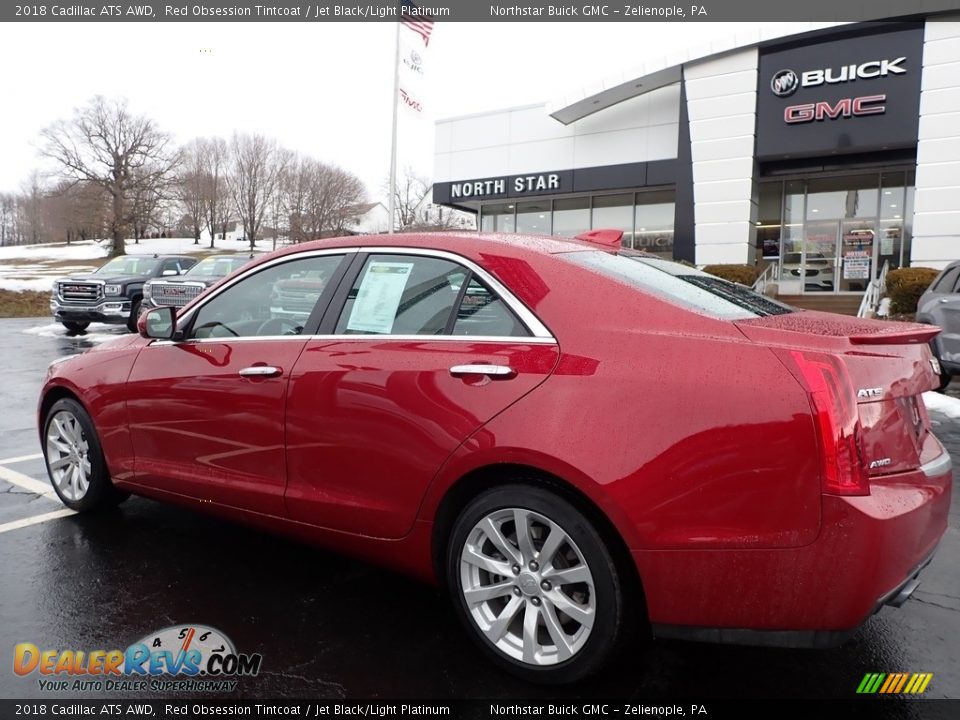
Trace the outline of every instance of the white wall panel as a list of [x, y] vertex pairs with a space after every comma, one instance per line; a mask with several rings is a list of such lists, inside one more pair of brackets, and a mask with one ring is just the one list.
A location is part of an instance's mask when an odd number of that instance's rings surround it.
[[691, 140], [695, 142], [736, 137], [755, 133], [756, 124], [755, 102], [751, 112], [707, 120], [690, 121]]
[[721, 97], [711, 97], [688, 102], [688, 112], [690, 121], [696, 121], [727, 117], [742, 112], [744, 107], [749, 107], [755, 104], [756, 92], [753, 90], [747, 93], [740, 93], [728, 94]]
[[737, 158], [729, 158], [695, 163], [695, 182], [711, 182], [725, 180], [733, 180], [752, 177], [754, 160], [752, 156]]
[[451, 123], [451, 140], [450, 147], [452, 152], [457, 152], [500, 145], [506, 145], [509, 141], [509, 112], [500, 113], [469, 117]]
[[509, 162], [508, 146], [504, 145], [499, 147], [451, 153], [451, 180], [488, 177], [503, 175]]
[[713, 77], [730, 73], [748, 70], [757, 71], [757, 52], [755, 47], [744, 51], [735, 52], [725, 56], [687, 64], [684, 68], [684, 76], [690, 80]]
[[692, 80], [688, 77], [686, 83], [688, 98], [692, 96], [698, 98], [722, 97], [733, 94], [756, 91], [757, 84], [757, 71], [754, 69], [713, 77]]
[[563, 125], [549, 116], [544, 105], [510, 110], [509, 113], [509, 143], [515, 143], [536, 142], [544, 140], [572, 137], [574, 133], [573, 127]]
[[564, 169], [573, 167], [575, 163], [575, 141], [573, 137], [537, 142], [529, 142], [508, 146], [509, 162], [504, 174], [517, 174], [542, 171], [546, 169]]
[[647, 130], [647, 149], [643, 160], [650, 161], [673, 159], [677, 157], [679, 124], [675, 124], [651, 126]]
[[755, 136], [751, 134], [738, 137], [724, 138], [717, 140], [694, 142], [691, 149], [693, 162], [704, 162], [731, 157], [753, 157], [755, 148]]
[[749, 217], [752, 211], [752, 204], [750, 200], [738, 200], [727, 202], [701, 203], [695, 204], [695, 219], [697, 224], [728, 223], [740, 222], [745, 217]]
[[920, 119], [917, 158], [917, 169], [911, 254], [911, 264], [938, 266], [960, 256], [960, 186], [960, 176], [956, 173], [960, 162], [960, 92], [957, 73], [960, 69], [960, 22], [936, 20], [926, 22], [921, 85]]
[[695, 203], [741, 200], [751, 198], [753, 182], [752, 178], [744, 178], [740, 179], [716, 182], [700, 183], [694, 183], [694, 195]]
[[647, 128], [643, 127], [614, 132], [575, 136], [574, 167], [586, 167], [617, 164], [633, 162], [645, 155], [647, 146]]
[[695, 261], [696, 265], [717, 264], [745, 264], [753, 261], [753, 247], [747, 243], [725, 244], [704, 244], [699, 242], [699, 237], [695, 250]]
[[[953, 86], [948, 88], [927, 91], [922, 93], [920, 108], [921, 115], [928, 116], [943, 113], [953, 113], [960, 112], [960, 86], [956, 85], [959, 78], [955, 78]], [[957, 69], [960, 70], [960, 64]]]

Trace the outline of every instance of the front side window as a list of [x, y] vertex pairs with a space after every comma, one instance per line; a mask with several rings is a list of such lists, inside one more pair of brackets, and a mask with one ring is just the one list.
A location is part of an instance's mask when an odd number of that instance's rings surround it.
[[199, 339], [261, 336], [296, 335], [302, 332], [321, 295], [334, 275], [342, 260], [341, 255], [331, 256], [327, 255], [297, 259], [267, 268], [247, 277], [220, 293], [200, 308], [192, 324], [190, 337]]
[[460, 335], [509, 337], [528, 335], [527, 331], [502, 300], [466, 268], [455, 262], [435, 257], [383, 254], [368, 257], [350, 291], [335, 330], [336, 334], [357, 335]]

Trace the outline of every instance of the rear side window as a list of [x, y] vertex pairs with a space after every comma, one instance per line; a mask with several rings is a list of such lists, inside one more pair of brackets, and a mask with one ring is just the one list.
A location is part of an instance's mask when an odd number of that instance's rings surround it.
[[527, 331], [502, 300], [466, 268], [455, 262], [437, 257], [383, 254], [369, 256], [349, 293], [335, 329], [335, 334], [358, 335], [447, 335], [513, 337], [529, 335]]
[[628, 251], [613, 254], [597, 251], [568, 252], [564, 257], [577, 265], [632, 286], [685, 309], [722, 320], [740, 320], [796, 312], [793, 308], [754, 292], [750, 289], [724, 280], [684, 265]]
[[506, 303], [476, 278], [471, 278], [462, 296], [452, 331], [452, 335], [474, 336], [515, 337], [528, 336], [527, 331], [508, 307]]

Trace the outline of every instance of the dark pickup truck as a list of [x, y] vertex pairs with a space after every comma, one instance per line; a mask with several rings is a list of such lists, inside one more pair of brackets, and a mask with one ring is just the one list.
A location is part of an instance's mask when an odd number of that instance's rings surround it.
[[62, 324], [71, 332], [82, 332], [92, 322], [126, 324], [131, 331], [135, 331], [142, 301], [144, 284], [152, 278], [181, 275], [198, 261], [190, 256], [149, 256], [126, 256], [114, 258], [90, 275], [68, 277], [56, 280], [52, 289], [50, 306], [54, 319]]

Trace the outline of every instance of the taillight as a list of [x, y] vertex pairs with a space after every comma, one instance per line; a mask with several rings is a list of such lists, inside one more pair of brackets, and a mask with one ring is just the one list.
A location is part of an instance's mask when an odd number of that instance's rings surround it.
[[845, 365], [839, 356], [809, 352], [791, 351], [789, 355], [800, 375], [811, 397], [816, 422], [823, 452], [823, 493], [835, 495], [870, 495], [868, 472], [864, 464], [860, 422], [856, 396]]

